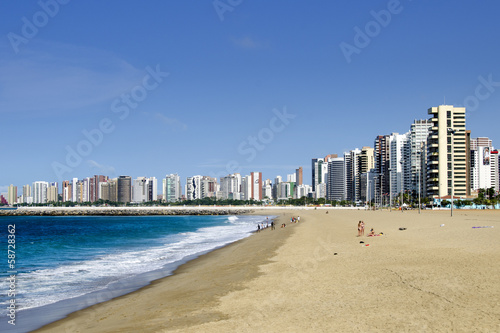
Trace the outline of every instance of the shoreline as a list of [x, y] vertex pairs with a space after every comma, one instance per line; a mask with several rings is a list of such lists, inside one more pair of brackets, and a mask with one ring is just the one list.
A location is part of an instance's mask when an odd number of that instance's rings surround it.
[[[144, 292], [148, 293], [152, 290], [159, 284], [168, 284], [183, 285], [182, 277], [187, 274], [197, 274], [200, 266], [205, 267], [208, 262], [223, 259], [223, 266], [231, 264], [231, 256], [228, 252], [232, 253], [237, 252], [245, 252], [253, 246], [247, 246], [247, 242], [251, 244], [251, 238], [265, 234], [269, 238], [272, 236], [270, 227], [259, 232], [254, 232], [249, 236], [236, 241], [195, 256], [194, 258], [189, 258], [183, 263], [176, 267], [169, 275], [160, 277], [152, 280], [146, 285], [128, 292], [72, 312], [64, 316], [64, 318], [57, 319], [32, 331], [35, 332], [69, 332], [78, 331], [79, 325], [74, 325], [73, 320], [83, 319], [87, 322], [95, 320], [102, 308], [111, 305], [115, 302], [119, 302], [135, 295], [139, 295]], [[265, 248], [253, 248], [257, 253], [262, 254], [262, 260], [265, 261], [266, 256], [261, 252], [270, 251], [284, 241], [284, 237], [291, 232], [284, 232], [278, 237], [274, 237], [275, 242], [268, 244], [272, 246]], [[222, 287], [227, 287], [227, 285], [219, 285], [209, 288], [200, 286], [204, 293], [212, 293], [219, 298]], [[243, 274], [247, 277], [259, 275], [255, 265], [249, 265]], [[273, 214], [266, 214], [275, 216], [275, 224], [280, 219], [278, 211]], [[253, 215], [266, 216], [263, 212], [259, 213], [247, 212], [248, 215]], [[234, 285], [234, 276], [226, 278]], [[253, 257], [255, 252], [249, 252], [248, 257]], [[141, 331], [141, 328], [137, 327], [133, 330]], [[235, 272], [236, 277], [243, 273]], [[99, 327], [95, 332], [102, 331]], [[278, 228], [272, 232], [278, 232]], [[175, 294], [175, 290], [169, 290]], [[196, 307], [197, 303], [192, 305]]]

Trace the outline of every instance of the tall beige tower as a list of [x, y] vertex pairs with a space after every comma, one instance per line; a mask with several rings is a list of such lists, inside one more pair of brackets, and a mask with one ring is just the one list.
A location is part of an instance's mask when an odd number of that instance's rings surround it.
[[466, 152], [466, 132], [465, 107], [454, 107], [451, 105], [442, 105], [428, 109], [428, 113], [432, 117], [428, 120], [432, 123], [428, 138], [427, 163], [427, 195], [432, 198], [444, 197], [451, 195], [453, 180], [453, 192], [455, 197], [465, 197], [469, 186], [466, 174], [466, 160], [468, 155]]
[[17, 201], [17, 186], [15, 186], [11, 184], [8, 188], [8, 204], [11, 205], [15, 204]]

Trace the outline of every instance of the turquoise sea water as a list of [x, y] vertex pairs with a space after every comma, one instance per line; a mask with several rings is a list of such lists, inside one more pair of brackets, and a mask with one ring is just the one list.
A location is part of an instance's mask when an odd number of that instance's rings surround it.
[[[25, 332], [57, 319], [65, 314], [137, 289], [153, 280], [170, 274], [179, 265], [202, 254], [248, 236], [257, 229], [257, 223], [266, 223], [266, 216], [129, 216], [111, 217], [80, 216], [76, 217], [0, 217], [0, 244], [4, 257], [0, 265], [0, 331]], [[15, 234], [15, 268], [8, 267], [8, 234]], [[16, 310], [16, 326], [8, 324], [8, 304], [15, 298]], [[15, 296], [9, 295], [10, 285], [9, 278], [15, 276]]]

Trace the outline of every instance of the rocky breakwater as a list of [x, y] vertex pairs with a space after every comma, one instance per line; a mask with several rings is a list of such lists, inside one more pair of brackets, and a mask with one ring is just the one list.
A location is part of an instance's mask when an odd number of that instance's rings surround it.
[[246, 207], [237, 208], [235, 207], [68, 207], [22, 207], [15, 210], [0, 210], [0, 216], [89, 216], [136, 216], [159, 215], [235, 215], [246, 214], [252, 212], [254, 208]]

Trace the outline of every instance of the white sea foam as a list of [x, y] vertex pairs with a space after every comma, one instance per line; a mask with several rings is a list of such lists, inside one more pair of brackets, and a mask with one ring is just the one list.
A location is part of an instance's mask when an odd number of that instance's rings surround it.
[[[31, 309], [63, 300], [69, 299], [107, 288], [111, 283], [118, 283], [123, 280], [143, 273], [159, 270], [169, 264], [180, 263], [187, 257], [207, 252], [246, 237], [255, 231], [257, 223], [265, 222], [265, 218], [261, 216], [247, 216], [241, 217], [229, 216], [223, 225], [198, 229], [194, 232], [188, 232], [167, 236], [154, 246], [145, 249], [123, 252], [111, 253], [86, 260], [62, 265], [56, 268], [42, 269], [26, 273], [20, 273], [17, 277], [19, 293], [18, 298], [19, 310]], [[0, 290], [8, 290], [7, 281], [0, 281]], [[6, 303], [1, 305], [0, 314], [5, 314]]]

